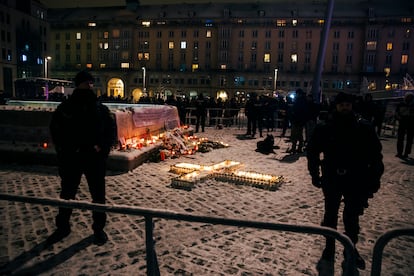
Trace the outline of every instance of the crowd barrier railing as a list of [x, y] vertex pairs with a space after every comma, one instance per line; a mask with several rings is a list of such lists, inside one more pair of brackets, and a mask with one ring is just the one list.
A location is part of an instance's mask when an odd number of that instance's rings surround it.
[[0, 200], [19, 202], [52, 206], [106, 212], [138, 216], [143, 216], [145, 219], [145, 239], [146, 249], [147, 271], [147, 276], [160, 276], [158, 263], [155, 251], [155, 244], [153, 236], [154, 218], [158, 218], [170, 220], [179, 220], [191, 222], [206, 223], [239, 227], [245, 227], [259, 229], [263, 229], [308, 234], [315, 234], [333, 238], [337, 240], [343, 244], [345, 252], [350, 258], [346, 259], [343, 267], [344, 271], [343, 276], [353, 275], [356, 270], [356, 266], [355, 262], [356, 258], [353, 243], [347, 236], [331, 228], [320, 226], [298, 225], [245, 220], [218, 217], [202, 216], [187, 214], [164, 210], [141, 208], [132, 206], [114, 205], [106, 205], [74, 200], [67, 200], [7, 194], [0, 193]]

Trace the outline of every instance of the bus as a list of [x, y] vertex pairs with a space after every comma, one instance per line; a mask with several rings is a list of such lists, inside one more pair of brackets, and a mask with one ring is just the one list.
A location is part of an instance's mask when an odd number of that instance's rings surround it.
[[73, 93], [74, 87], [73, 81], [64, 80], [47, 78], [38, 78], [22, 78], [15, 80], [15, 94], [13, 99], [22, 100], [47, 100], [59, 101]]

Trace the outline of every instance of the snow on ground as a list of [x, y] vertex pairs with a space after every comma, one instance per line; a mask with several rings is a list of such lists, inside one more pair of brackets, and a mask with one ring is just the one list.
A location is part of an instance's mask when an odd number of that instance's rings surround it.
[[[229, 144], [229, 147], [155, 163], [146, 163], [126, 173], [107, 172], [107, 204], [153, 208], [198, 215], [291, 224], [319, 225], [323, 215], [323, 199], [321, 191], [311, 185], [304, 155], [287, 155], [288, 139], [279, 137], [280, 131], [271, 132], [275, 137], [276, 153], [267, 155], [256, 152], [256, 143], [264, 138], [248, 139], [239, 139], [245, 133], [245, 129], [231, 128], [218, 129], [206, 128], [206, 133], [197, 133], [201, 137]], [[145, 226], [143, 217], [109, 213], [106, 229], [110, 240], [102, 247], [91, 244], [91, 216], [89, 211], [75, 210], [71, 220], [72, 232], [69, 237], [47, 249], [39, 249], [44, 241], [54, 230], [55, 207], [0, 201], [0, 265], [14, 272], [27, 272], [32, 275], [146, 275], [145, 244]], [[154, 219], [155, 247], [161, 275], [319, 275], [315, 265], [319, 258], [324, 245], [324, 239], [317, 235], [284, 232], [160, 219]], [[396, 140], [392, 137], [382, 137], [385, 168], [381, 189], [369, 203], [369, 207], [361, 219], [361, 236], [357, 247], [367, 263], [367, 270], [360, 271], [360, 275], [370, 275], [373, 246], [379, 236], [389, 230], [398, 227], [414, 227], [414, 159], [402, 160], [394, 157]], [[171, 179], [178, 176], [170, 171], [170, 166], [182, 162], [205, 165], [211, 165], [226, 160], [240, 161], [244, 164], [243, 170], [284, 176], [286, 180], [276, 192], [208, 179], [189, 191], [171, 188]], [[0, 169], [0, 192], [21, 195], [58, 198], [59, 180], [56, 167], [34, 166], [27, 167], [13, 164], [1, 164]], [[390, 242], [385, 248], [382, 269], [383, 275], [414, 275], [414, 238], [402, 237]], [[342, 247], [338, 242], [334, 275], [341, 275]], [[86, 182], [83, 178], [77, 199], [90, 201]], [[343, 232], [342, 220], [340, 219], [338, 231]]]

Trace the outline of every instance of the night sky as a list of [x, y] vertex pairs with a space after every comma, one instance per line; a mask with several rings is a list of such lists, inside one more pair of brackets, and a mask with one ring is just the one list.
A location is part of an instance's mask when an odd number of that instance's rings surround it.
[[[72, 7], [86, 7], [109, 6], [121, 6], [125, 4], [125, 0], [86, 0], [88, 1], [82, 0], [63, 1], [49, 0], [40, 0], [40, 2], [44, 3], [47, 7], [51, 8]], [[257, 1], [247, 0], [140, 0], [140, 5], [161, 4], [170, 4], [193, 3], [210, 3], [208, 2], [217, 3], [230, 3], [234, 2], [239, 3], [251, 3]], [[267, 3], [274, 2], [277, 0], [260, 0], [259, 3]]]
[[[52, 0], [38, 0], [43, 3], [50, 8], [82, 7], [87, 7], [110, 6], [122, 6], [125, 4], [125, 0], [66, 0], [62, 1]], [[164, 4], [171, 4], [194, 3], [260, 3], [294, 2], [305, 2], [307, 1], [312, 2], [315, 0], [255, 0], [198, 0], [139, 0], [141, 5]], [[368, 2], [377, 3], [392, 3], [391, 6], [405, 4], [411, 2], [406, 0], [396, 0], [392, 1], [386, 0], [334, 0], [334, 3], [342, 2], [355, 4], [362, 3], [370, 3]], [[322, 2], [328, 3], [329, 0], [322, 0]]]

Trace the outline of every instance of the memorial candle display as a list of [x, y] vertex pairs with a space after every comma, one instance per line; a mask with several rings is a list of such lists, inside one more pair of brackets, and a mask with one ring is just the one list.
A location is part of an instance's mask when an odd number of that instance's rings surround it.
[[219, 181], [230, 182], [239, 185], [246, 185], [273, 191], [277, 189], [279, 185], [285, 181], [283, 176], [276, 176], [267, 174], [263, 174], [255, 172], [237, 170], [241, 165], [241, 163], [236, 161], [226, 160], [225, 161], [211, 165], [199, 165], [188, 163], [180, 163], [170, 166], [170, 171], [182, 175], [172, 179], [172, 187], [190, 190], [195, 187], [195, 184], [200, 182], [205, 179], [209, 178], [213, 178]]

